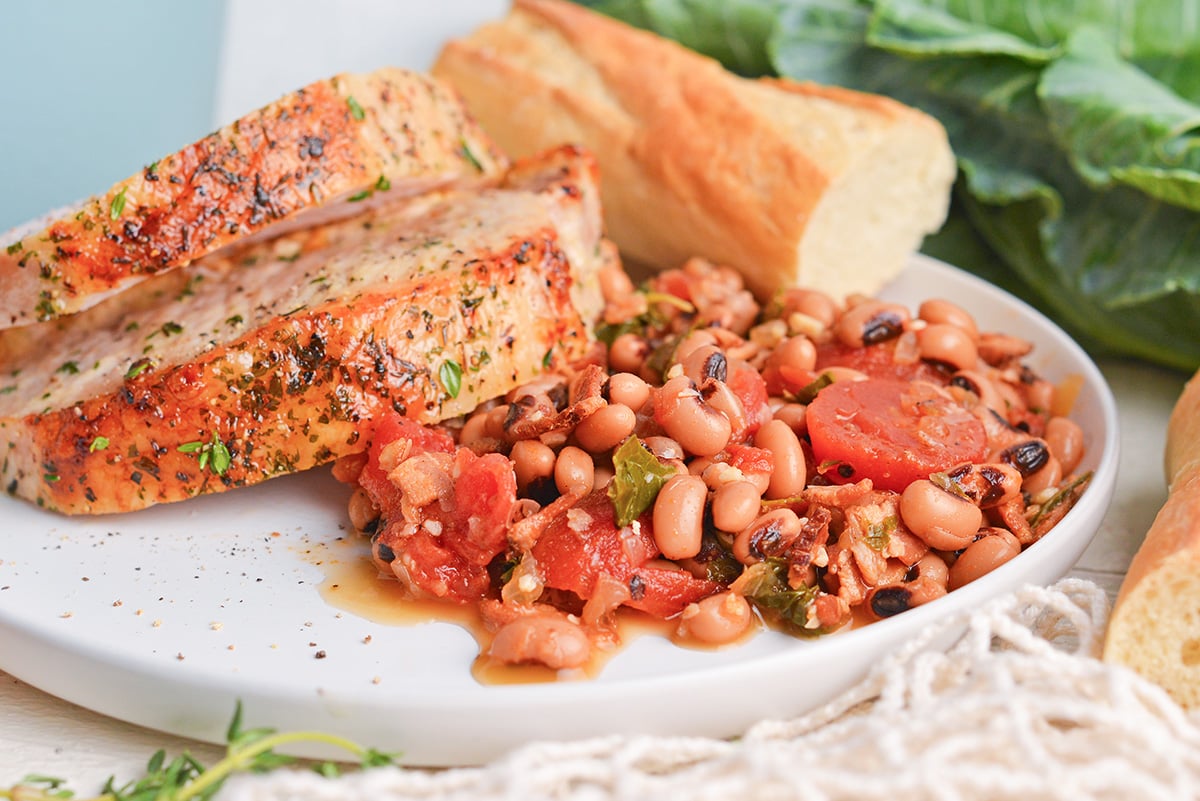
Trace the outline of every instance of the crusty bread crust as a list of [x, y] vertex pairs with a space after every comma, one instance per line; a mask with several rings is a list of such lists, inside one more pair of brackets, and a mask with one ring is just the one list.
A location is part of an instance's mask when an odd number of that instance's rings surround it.
[[838, 294], [874, 291], [901, 269], [924, 235], [944, 221], [955, 167], [944, 129], [930, 117], [884, 97], [782, 80], [751, 81], [729, 74], [718, 63], [657, 36], [560, 0], [517, 0], [509, 17], [446, 45], [432, 71], [457, 86], [473, 114], [506, 150], [518, 155], [563, 141], [578, 142], [598, 154], [607, 227], [626, 257], [657, 267], [674, 267], [694, 254], [737, 267], [760, 297], [798, 282]]
[[1189, 708], [1200, 707], [1200, 372], [1187, 383], [1173, 410], [1167, 429], [1167, 443], [1164, 460], [1169, 491], [1167, 500], [1156, 517], [1132, 561], [1117, 598], [1106, 635], [1104, 659], [1126, 665], [1165, 688], [1181, 705]]
[[375, 196], [404, 197], [451, 184], [473, 184], [499, 175], [507, 165], [506, 159], [469, 116], [452, 90], [426, 75], [390, 68], [366, 75], [345, 74], [318, 81], [240, 119], [172, 155], [160, 159], [43, 229], [15, 242], [0, 242], [0, 328], [30, 324], [87, 308], [118, 289], [159, 272], [174, 268], [271, 227], [278, 233], [281, 220], [310, 225], [318, 209], [324, 218], [350, 215]]

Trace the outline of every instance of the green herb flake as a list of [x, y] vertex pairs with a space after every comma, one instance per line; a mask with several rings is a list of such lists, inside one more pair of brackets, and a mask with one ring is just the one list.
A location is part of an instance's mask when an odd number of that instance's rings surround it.
[[79, 368], [77, 362], [72, 361], [65, 362], [57, 368], [56, 372], [71, 375], [79, 373]]
[[168, 321], [161, 326], [160, 330], [164, 336], [170, 336], [176, 334], [182, 333], [183, 329], [183, 326], [173, 321]]
[[820, 391], [834, 382], [831, 373], [825, 372], [820, 374], [817, 378], [798, 391], [795, 396], [795, 402], [806, 405], [812, 402]]
[[553, 357], [554, 349], [552, 347], [546, 351], [542, 359], [542, 368], [548, 370], [553, 363]]
[[209, 441], [196, 440], [181, 444], [176, 449], [179, 453], [192, 454], [198, 454], [198, 467], [202, 471], [209, 467], [215, 475], [220, 476], [224, 474], [230, 466], [232, 461], [232, 456], [226, 445], [222, 442], [214, 430]]
[[232, 327], [234, 326], [241, 325], [244, 321], [243, 315], [238, 314], [230, 317], [225, 320], [226, 324]]
[[59, 475], [52, 473], [45, 473], [43, 476], [45, 482], [50, 483], [54, 483], [59, 481], [62, 479]]
[[443, 386], [452, 398], [457, 398], [461, 390], [462, 368], [455, 360], [445, 360], [439, 368], [439, 377]]
[[347, 202], [360, 202], [370, 197], [372, 193], [368, 190], [363, 190], [349, 197]]
[[110, 443], [109, 438], [99, 435], [93, 439], [88, 448], [89, 452], [93, 452], [106, 450], [109, 446]]
[[472, 151], [469, 145], [465, 139], [460, 139], [460, 152], [464, 159], [479, 172], [483, 172], [484, 168], [482, 164]]
[[22, 250], [23, 246], [22, 241], [18, 241], [6, 247], [6, 251], [8, 255], [14, 255]]
[[123, 212], [126, 204], [126, 191], [127, 187], [122, 187], [119, 193], [113, 199], [110, 204], [109, 215], [110, 219], [114, 221], [118, 220]]
[[364, 120], [365, 116], [365, 112], [361, 105], [356, 100], [354, 97], [350, 96], [347, 99], [347, 104], [352, 118], [358, 121]]
[[374, 187], [375, 191], [387, 191], [391, 189], [391, 184], [389, 179], [384, 175], [381, 174]]
[[630, 436], [613, 454], [614, 477], [609, 485], [608, 494], [614, 505], [617, 525], [622, 527], [628, 525], [651, 507], [662, 487], [677, 472], [673, 466], [663, 464], [646, 447], [638, 437]]
[[133, 379], [153, 366], [152, 360], [148, 358], [142, 358], [135, 361], [126, 372], [125, 379]]

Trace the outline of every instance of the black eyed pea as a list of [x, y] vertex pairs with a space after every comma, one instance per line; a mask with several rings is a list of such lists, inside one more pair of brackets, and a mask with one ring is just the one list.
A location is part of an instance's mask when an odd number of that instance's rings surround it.
[[723, 413], [705, 403], [689, 378], [681, 375], [669, 380], [655, 391], [660, 394], [659, 421], [667, 435], [679, 443], [688, 453], [698, 456], [713, 456], [725, 448], [732, 434], [732, 423]]
[[728, 373], [728, 361], [724, 352], [717, 345], [703, 345], [691, 351], [681, 363], [684, 375], [688, 376], [695, 384], [700, 385], [711, 379], [715, 379], [722, 382], [726, 380]]
[[348, 502], [348, 511], [351, 523], [357, 531], [372, 533], [377, 525], [380, 514], [380, 510], [374, 503], [366, 489], [360, 486], [355, 489]]
[[533, 482], [550, 476], [554, 474], [556, 462], [556, 455], [552, 449], [538, 440], [519, 440], [513, 444], [510, 454], [519, 490], [524, 491]]
[[910, 531], [932, 548], [947, 551], [957, 550], [971, 543], [983, 522], [983, 515], [978, 506], [963, 498], [942, 489], [928, 479], [920, 479], [908, 485], [901, 494], [899, 505], [900, 516]]
[[859, 347], [874, 344], [898, 337], [904, 330], [910, 319], [910, 312], [906, 306], [882, 301], [866, 301], [847, 310], [833, 326], [835, 337], [846, 346]]
[[650, 396], [650, 386], [638, 376], [631, 373], [624, 372], [611, 375], [608, 380], [608, 400], [613, 403], [624, 405], [635, 411], [641, 409]]
[[584, 495], [592, 490], [595, 477], [595, 468], [592, 456], [580, 448], [573, 446], [566, 446], [559, 452], [554, 467], [554, 476], [557, 489], [563, 495]]
[[707, 486], [701, 478], [690, 475], [674, 475], [662, 486], [655, 501], [652, 516], [654, 541], [665, 558], [674, 560], [694, 557], [699, 553], [702, 543], [704, 512], [708, 494]]
[[916, 333], [919, 355], [926, 360], [948, 365], [956, 370], [972, 369], [978, 362], [977, 346], [968, 333], [957, 326], [941, 323], [935, 323], [926, 326]]
[[629, 407], [619, 403], [611, 403], [600, 408], [580, 422], [575, 429], [575, 437], [581, 447], [591, 453], [603, 453], [619, 445], [633, 432], [637, 422], [635, 413]]
[[770, 511], [758, 516], [751, 524], [737, 533], [734, 537], [731, 548], [734, 557], [743, 564], [750, 565], [761, 561], [766, 558], [782, 554], [803, 530], [803, 523], [795, 512], [790, 509], [784, 508]]
[[949, 588], [953, 590], [971, 582], [1009, 561], [1020, 553], [1021, 549], [1020, 543], [1012, 533], [1004, 529], [996, 528], [987, 528], [980, 531], [981, 536], [966, 547], [949, 569]]
[[973, 343], [978, 342], [979, 336], [979, 331], [976, 323], [970, 314], [955, 304], [945, 300], [933, 298], [922, 302], [918, 309], [918, 318], [932, 325], [939, 324], [953, 325], [968, 335]]
[[564, 616], [544, 614], [529, 614], [515, 619], [499, 628], [496, 632], [488, 651], [490, 657], [505, 664], [520, 664], [537, 663], [556, 670], [582, 667], [586, 662], [591, 652], [591, 641], [581, 627]]
[[773, 468], [765, 494], [768, 499], [775, 499], [789, 497], [800, 493], [807, 485], [807, 469], [805, 456], [799, 440], [793, 429], [782, 420], [774, 419], [765, 424], [756, 432], [754, 442], [757, 447], [765, 449], [771, 453]]
[[875, 617], [880, 618], [892, 616], [937, 599], [947, 594], [947, 586], [925, 577], [919, 577], [909, 582], [888, 584], [872, 588], [868, 592], [864, 603]]
[[1051, 418], [1047, 423], [1044, 434], [1044, 439], [1051, 453], [1059, 462], [1062, 473], [1069, 475], [1077, 468], [1082, 458], [1085, 447], [1083, 431], [1079, 425], [1069, 418], [1058, 416]]
[[734, 592], [722, 592], [688, 605], [681, 614], [678, 636], [710, 645], [722, 645], [736, 641], [748, 630], [753, 619], [752, 609], [746, 599]]
[[754, 484], [746, 480], [739, 480], [723, 484], [716, 489], [712, 499], [711, 508], [714, 527], [727, 532], [738, 532], [750, 525], [758, 515], [761, 507], [761, 494]]
[[638, 373], [650, 352], [649, 344], [641, 337], [633, 333], [625, 333], [616, 337], [609, 348], [608, 359], [610, 368], [619, 372]]
[[780, 298], [782, 308], [781, 315], [785, 320], [793, 313], [800, 313], [819, 322], [825, 328], [832, 326], [838, 315], [839, 307], [832, 297], [825, 293], [818, 290], [796, 288], [786, 290]]

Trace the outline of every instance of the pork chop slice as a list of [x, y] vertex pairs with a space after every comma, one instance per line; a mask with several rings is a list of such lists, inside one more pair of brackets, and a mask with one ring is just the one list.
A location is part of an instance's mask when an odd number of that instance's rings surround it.
[[388, 67], [366, 75], [343, 74], [308, 85], [155, 162], [27, 237], [0, 242], [0, 328], [24, 325], [84, 309], [126, 285], [186, 263], [275, 225], [304, 225], [360, 212], [358, 205], [455, 184], [470, 185], [498, 177], [507, 165], [506, 159], [468, 115], [454, 90], [426, 75]]
[[425, 423], [456, 416], [586, 350], [601, 300], [596, 273], [603, 255], [596, 169], [590, 156], [569, 146], [515, 165], [499, 186], [477, 190], [442, 190], [336, 222], [211, 256], [186, 268], [152, 278], [78, 315], [0, 333], [0, 481], [9, 493], [68, 514], [121, 512], [256, 483], [366, 449], [376, 417], [392, 409]]

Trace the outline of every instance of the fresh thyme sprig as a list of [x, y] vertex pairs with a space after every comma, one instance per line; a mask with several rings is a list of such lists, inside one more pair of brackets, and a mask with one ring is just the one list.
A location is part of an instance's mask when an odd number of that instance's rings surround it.
[[[78, 800], [62, 778], [35, 774], [28, 775], [10, 788], [0, 790], [0, 798], [14, 801], [196, 801], [211, 799], [230, 775], [239, 772], [263, 772], [294, 763], [296, 759], [273, 751], [279, 746], [299, 742], [319, 742], [339, 748], [354, 756], [363, 769], [393, 764], [394, 755], [363, 747], [343, 737], [320, 732], [302, 731], [280, 733], [270, 728], [242, 729], [242, 708], [239, 702], [226, 735], [226, 756], [207, 769], [186, 752], [167, 762], [165, 751], [159, 750], [149, 759], [144, 777], [117, 786], [113, 777], [109, 778], [99, 796]], [[334, 762], [319, 762], [311, 767], [326, 778], [338, 775], [342, 769]]]

